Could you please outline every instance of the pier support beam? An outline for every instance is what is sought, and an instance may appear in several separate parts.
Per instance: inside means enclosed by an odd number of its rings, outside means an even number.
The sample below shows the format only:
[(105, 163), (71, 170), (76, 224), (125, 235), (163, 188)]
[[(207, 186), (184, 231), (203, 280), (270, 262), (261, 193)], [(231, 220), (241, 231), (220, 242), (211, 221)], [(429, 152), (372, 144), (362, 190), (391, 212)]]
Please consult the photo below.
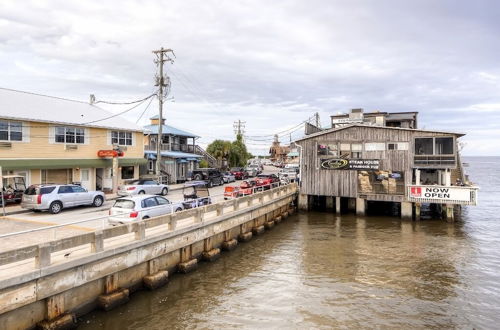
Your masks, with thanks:
[(335, 197), (335, 209), (337, 214), (340, 214), (341, 212), (341, 197)]
[(354, 212), (356, 211), (356, 198), (348, 198), (348, 210)]
[(306, 212), (309, 208), (309, 196), (305, 194), (299, 194), (298, 199), (298, 208), (301, 210), (305, 210)]
[(421, 204), (419, 203), (415, 203), (415, 220), (421, 220)]
[(334, 208), (334, 201), (335, 197), (333, 196), (326, 196), (326, 209), (331, 210), (335, 209)]
[(356, 214), (360, 216), (364, 216), (366, 212), (366, 199), (360, 198), (356, 198)]
[(412, 219), (412, 203), (410, 202), (401, 202), (401, 218), (404, 219)]
[(454, 222), (454, 205), (452, 204), (446, 204), (442, 206), (445, 208), (445, 217), (446, 221), (450, 222)]

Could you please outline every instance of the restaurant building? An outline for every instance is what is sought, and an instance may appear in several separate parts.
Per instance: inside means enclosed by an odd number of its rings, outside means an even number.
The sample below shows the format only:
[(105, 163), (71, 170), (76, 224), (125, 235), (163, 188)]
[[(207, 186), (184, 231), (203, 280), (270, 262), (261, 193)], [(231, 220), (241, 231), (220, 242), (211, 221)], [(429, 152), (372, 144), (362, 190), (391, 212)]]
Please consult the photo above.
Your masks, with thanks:
[[(89, 103), (7, 89), (0, 88), (0, 163), (3, 175), (14, 174), (23, 176), (27, 184), (61, 184), (77, 182), (87, 189), (96, 190), (111, 191), (124, 180), (139, 178), (139, 165), (147, 162), (144, 158), (143, 132), (142, 128)], [(113, 171), (113, 155), (118, 157)]]
[[(459, 151), (459, 139), (464, 134), (417, 129), (415, 116), (412, 124), (416, 128), (391, 126), (386, 126), (388, 114), (382, 112), (380, 121), (366, 122), (362, 112), (355, 111), (356, 122), (343, 121), (340, 125), (308, 135), (296, 142), (300, 147), (301, 154), (300, 165), (301, 176), (299, 202), (299, 207), (306, 209), (319, 205), (333, 209), (337, 212), (352, 210), (361, 216), (376, 202), (390, 208), (396, 208), (402, 217), (420, 218), (422, 205), (430, 204), (437, 207), (447, 219), (453, 219), (454, 209), (459, 209), (461, 205), (476, 205), (478, 188), (473, 185), (464, 173)], [(397, 113), (402, 122), (407, 122), (405, 113)]]

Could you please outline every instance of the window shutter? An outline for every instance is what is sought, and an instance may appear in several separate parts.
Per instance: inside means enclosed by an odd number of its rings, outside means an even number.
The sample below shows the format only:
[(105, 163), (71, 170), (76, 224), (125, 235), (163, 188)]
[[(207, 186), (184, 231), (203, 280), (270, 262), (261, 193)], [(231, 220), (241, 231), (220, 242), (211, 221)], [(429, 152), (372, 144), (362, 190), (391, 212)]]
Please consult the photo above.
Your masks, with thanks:
[(50, 125), (48, 129), (49, 130), (49, 134), (47, 135), (49, 135), (48, 139), (49, 144), (55, 144), (55, 126)]
[(112, 131), (108, 130), (107, 133), (107, 145), (110, 146), (112, 145)]
[(131, 132), (132, 138), (132, 146), (136, 146), (136, 138), (138, 133), (136, 132)]
[(90, 143), (91, 136), (90, 135), (90, 130), (89, 128), (85, 128), (84, 131), (84, 143), (85, 145), (89, 145)]

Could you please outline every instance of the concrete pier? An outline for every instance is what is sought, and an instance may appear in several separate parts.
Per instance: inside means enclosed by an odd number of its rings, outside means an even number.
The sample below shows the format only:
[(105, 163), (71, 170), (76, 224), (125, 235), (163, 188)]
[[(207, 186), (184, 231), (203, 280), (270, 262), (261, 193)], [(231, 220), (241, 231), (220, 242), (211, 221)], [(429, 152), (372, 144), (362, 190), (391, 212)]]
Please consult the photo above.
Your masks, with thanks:
[(341, 197), (335, 197), (335, 210), (336, 214), (341, 214)]
[(360, 216), (364, 216), (366, 212), (366, 199), (362, 198), (356, 198), (356, 215)]
[(413, 210), (412, 203), (410, 202), (401, 202), (401, 218), (404, 219), (412, 219), (413, 217)]

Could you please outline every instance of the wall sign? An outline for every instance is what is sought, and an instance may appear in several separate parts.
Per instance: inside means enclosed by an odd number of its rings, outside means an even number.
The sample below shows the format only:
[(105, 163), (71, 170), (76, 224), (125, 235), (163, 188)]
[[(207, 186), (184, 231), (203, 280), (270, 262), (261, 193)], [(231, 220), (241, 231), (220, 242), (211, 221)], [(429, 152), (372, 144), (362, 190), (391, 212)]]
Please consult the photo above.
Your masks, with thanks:
[(122, 157), (124, 156), (124, 152), (120, 150), (100, 150), (97, 152), (97, 156), (100, 157), (104, 158), (109, 157)]
[(471, 202), (471, 193), (469, 189), (460, 188), (456, 187), (432, 186), (410, 186), (409, 197), (416, 200), (422, 199), (429, 200), (445, 200), (467, 202)]
[(338, 170), (379, 170), (380, 160), (374, 159), (347, 159), (332, 158), (328, 159), (321, 159), (321, 169)]

